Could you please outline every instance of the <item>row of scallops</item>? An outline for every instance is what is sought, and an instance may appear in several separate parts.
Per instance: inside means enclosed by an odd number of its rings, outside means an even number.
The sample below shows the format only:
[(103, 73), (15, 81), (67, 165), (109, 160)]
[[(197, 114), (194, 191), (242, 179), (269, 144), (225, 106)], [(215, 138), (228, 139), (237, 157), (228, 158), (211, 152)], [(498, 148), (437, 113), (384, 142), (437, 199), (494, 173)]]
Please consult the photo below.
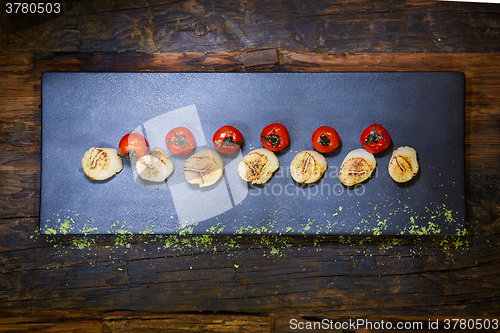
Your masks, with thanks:
[[(256, 184), (262, 184), (268, 181), (279, 166), (279, 161), (274, 153), (264, 148), (259, 148), (247, 154), (242, 160), (239, 165), (238, 170), (240, 177), (248, 182)], [(339, 178), (342, 183), (347, 186), (353, 186), (367, 180), (372, 174), (376, 166), (376, 160), (374, 155), (363, 149), (354, 149), (347, 154), (341, 165), (339, 173)], [(296, 182), (309, 184), (318, 181), (327, 169), (327, 163), (325, 157), (316, 151), (310, 150), (306, 150), (298, 153), (291, 162), (290, 171), (292, 177)], [(392, 179), (399, 183), (406, 182), (412, 179), (418, 172), (418, 164), (416, 151), (412, 147), (404, 146), (393, 151), (388, 167), (388, 171)]]
[[(213, 185), (223, 176), (224, 164), (222, 159), (216, 151), (211, 149), (204, 149), (190, 156), (184, 163), (184, 175), (187, 182), (202, 187)], [(253, 184), (265, 184), (279, 167), (279, 160), (273, 152), (264, 148), (258, 148), (245, 155), (239, 163), (238, 168), (238, 174), (244, 180)], [(89, 178), (97, 180), (104, 180), (121, 171), (123, 167), (122, 161), (116, 149), (93, 147), (84, 154), (82, 161), (82, 166), (85, 173)], [(339, 178), (342, 183), (347, 186), (353, 186), (369, 179), (376, 167), (376, 160), (374, 155), (363, 149), (354, 149), (347, 154), (340, 167)], [(313, 150), (306, 150), (298, 153), (291, 162), (290, 171), (292, 177), (296, 182), (309, 184), (318, 181), (327, 169), (327, 162), (323, 155)], [(135, 162), (136, 170), (142, 179), (155, 182), (165, 181), (174, 172), (174, 166), (169, 156), (159, 148), (154, 148)], [(393, 180), (400, 183), (410, 181), (417, 173), (419, 168), (416, 151), (410, 147), (404, 146), (393, 151), (388, 167), (389, 174)]]

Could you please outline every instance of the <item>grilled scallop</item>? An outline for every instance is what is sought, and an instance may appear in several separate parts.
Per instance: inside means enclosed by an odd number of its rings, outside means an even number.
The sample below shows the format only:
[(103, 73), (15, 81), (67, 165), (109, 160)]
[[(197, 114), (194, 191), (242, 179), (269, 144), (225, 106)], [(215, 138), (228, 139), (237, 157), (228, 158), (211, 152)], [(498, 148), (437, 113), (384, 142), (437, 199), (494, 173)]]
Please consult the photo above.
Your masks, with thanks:
[(413, 148), (406, 146), (400, 147), (393, 152), (388, 167), (388, 171), (393, 180), (400, 183), (409, 181), (417, 174), (419, 167), (417, 160), (417, 156), (416, 152)]
[(186, 181), (191, 184), (197, 184), (201, 187), (209, 186), (214, 184), (223, 176), (224, 166), (222, 159), (216, 151), (209, 149), (205, 149), (193, 155), (186, 160), (184, 166), (184, 173)]
[(299, 183), (313, 183), (320, 179), (323, 174), (327, 168), (327, 164), (324, 156), (319, 153), (315, 151), (310, 150), (306, 150), (298, 153), (294, 158), (291, 163), (290, 169), (291, 175), (294, 180)]
[(116, 149), (108, 148), (102, 148), (92, 147), (83, 155), (82, 162), (82, 167), (86, 176), (94, 180), (104, 180), (109, 178), (122, 170), (123, 166), (121, 158), (118, 156), (118, 152)]
[(165, 180), (174, 170), (174, 166), (171, 160), (167, 154), (158, 148), (154, 148), (149, 152), (145, 155), (138, 159), (136, 163), (136, 169), (140, 177), (145, 180), (156, 182), (161, 182)]
[(360, 183), (369, 178), (374, 170), (376, 165), (376, 161), (374, 156), (370, 153), (363, 149), (354, 149), (347, 154), (341, 166), (339, 174), (339, 178), (342, 183), (347, 186), (352, 186), (356, 184)]
[(268, 181), (276, 170), (279, 168), (279, 163), (278, 159), (274, 153), (264, 148), (258, 148), (245, 155), (238, 165), (238, 173), (242, 179), (253, 184), (262, 184)]

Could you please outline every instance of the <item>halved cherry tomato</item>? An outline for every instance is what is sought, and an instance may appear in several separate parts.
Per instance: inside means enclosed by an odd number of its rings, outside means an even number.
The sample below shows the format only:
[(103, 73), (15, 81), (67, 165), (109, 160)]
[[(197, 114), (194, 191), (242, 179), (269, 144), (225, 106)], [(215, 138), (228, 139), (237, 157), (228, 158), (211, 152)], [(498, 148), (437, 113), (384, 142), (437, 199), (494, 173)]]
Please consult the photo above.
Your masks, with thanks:
[(274, 123), (269, 125), (268, 125), (262, 130), (261, 135), (261, 141), (264, 147), (265, 148), (272, 151), (280, 151), (287, 147), (289, 143), (289, 134), (287, 128), (283, 125), (279, 123)]
[(240, 131), (234, 127), (229, 125), (225, 125), (216, 131), (213, 137), (214, 146), (218, 152), (225, 154), (232, 154), (238, 151), (243, 141), (243, 137)]
[(370, 153), (375, 154), (383, 151), (390, 146), (391, 140), (389, 134), (385, 128), (379, 124), (374, 123), (363, 130), (361, 134), (360, 141), (364, 149)]
[(336, 130), (331, 127), (327, 126), (321, 126), (314, 131), (311, 138), (312, 143), (314, 148), (319, 152), (324, 153), (328, 153), (333, 151), (339, 146), (340, 142), (340, 138)]
[(196, 143), (193, 135), (191, 131), (185, 127), (176, 127), (168, 132), (165, 139), (166, 145), (170, 152), (174, 154), (181, 155), (186, 155), (190, 153), (195, 149)]
[(135, 133), (129, 133), (122, 137), (119, 143), (119, 152), (120, 152), (119, 156), (123, 158), (129, 159), (130, 157), (139, 158), (145, 155), (148, 151), (148, 144), (145, 138), (141, 134)]

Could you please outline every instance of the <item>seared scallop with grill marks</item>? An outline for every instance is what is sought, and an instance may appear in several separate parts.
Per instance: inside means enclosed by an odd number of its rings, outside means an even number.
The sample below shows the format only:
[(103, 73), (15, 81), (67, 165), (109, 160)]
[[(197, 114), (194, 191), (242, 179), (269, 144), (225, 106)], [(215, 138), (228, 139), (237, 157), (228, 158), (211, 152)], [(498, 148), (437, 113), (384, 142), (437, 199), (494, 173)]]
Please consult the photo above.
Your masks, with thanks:
[(376, 166), (376, 161), (374, 155), (370, 153), (363, 149), (354, 149), (347, 154), (340, 168), (339, 178), (342, 183), (347, 186), (352, 186), (362, 182), (369, 178), (373, 172)]
[(415, 149), (407, 146), (403, 146), (405, 147), (400, 147), (393, 152), (388, 167), (388, 171), (392, 179), (397, 182), (401, 183), (406, 182), (410, 180), (418, 173), (419, 167), (417, 159), (417, 155)]
[(290, 169), (291, 175), (294, 180), (299, 183), (314, 183), (320, 179), (327, 168), (327, 164), (325, 159), (323, 155), (315, 151), (311, 150), (307, 150), (298, 153), (294, 158), (291, 163)]
[(118, 152), (116, 149), (108, 148), (102, 148), (92, 147), (82, 156), (82, 167), (85, 174), (88, 178), (95, 180), (106, 180), (122, 170), (123, 166), (121, 158), (118, 156)]
[(210, 186), (218, 182), (217, 181), (222, 177), (224, 169), (223, 161), (219, 154), (215, 151), (210, 149), (205, 149), (196, 153), (187, 159), (184, 164), (184, 173), (186, 181), (191, 184), (197, 184), (201, 187)]
[(239, 163), (238, 168), (238, 175), (244, 180), (253, 184), (262, 184), (267, 182), (279, 167), (279, 163), (278, 159), (274, 153), (264, 148), (258, 148), (245, 155)]
[(145, 180), (156, 182), (161, 182), (166, 180), (174, 170), (174, 166), (171, 160), (167, 154), (158, 148), (153, 148), (150, 152), (138, 159), (136, 163), (136, 169), (140, 177)]

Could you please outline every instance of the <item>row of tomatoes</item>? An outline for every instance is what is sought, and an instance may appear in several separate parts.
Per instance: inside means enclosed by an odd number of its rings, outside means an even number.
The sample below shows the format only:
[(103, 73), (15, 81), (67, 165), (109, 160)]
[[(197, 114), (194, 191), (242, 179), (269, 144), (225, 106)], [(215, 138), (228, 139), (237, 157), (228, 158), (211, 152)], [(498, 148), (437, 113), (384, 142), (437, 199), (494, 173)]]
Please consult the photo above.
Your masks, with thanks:
[[(389, 146), (391, 141), (389, 134), (386, 129), (379, 124), (373, 123), (361, 132), (360, 142), (365, 150), (371, 153), (378, 153), (384, 150)], [(196, 145), (195, 139), (191, 131), (185, 127), (176, 127), (168, 132), (166, 136), (165, 141), (167, 147), (171, 153), (179, 155), (186, 155), (191, 153), (194, 149)], [(243, 142), (243, 137), (240, 131), (234, 127), (229, 125), (225, 125), (216, 131), (213, 137), (213, 143), (216, 150), (224, 154), (232, 154), (238, 151)], [(290, 138), (289, 133), (286, 127), (279, 123), (274, 123), (265, 127), (262, 131), (260, 137), (263, 147), (272, 151), (280, 151), (284, 149), (288, 146)], [(314, 131), (311, 138), (312, 145), (319, 153), (328, 153), (333, 151), (340, 145), (340, 138), (336, 130), (328, 126), (321, 126)], [(133, 154), (137, 158), (144, 156), (148, 150), (148, 144), (145, 138), (141, 134), (135, 133), (129, 133), (120, 140), (119, 146), (120, 156), (126, 158), (130, 158)]]

